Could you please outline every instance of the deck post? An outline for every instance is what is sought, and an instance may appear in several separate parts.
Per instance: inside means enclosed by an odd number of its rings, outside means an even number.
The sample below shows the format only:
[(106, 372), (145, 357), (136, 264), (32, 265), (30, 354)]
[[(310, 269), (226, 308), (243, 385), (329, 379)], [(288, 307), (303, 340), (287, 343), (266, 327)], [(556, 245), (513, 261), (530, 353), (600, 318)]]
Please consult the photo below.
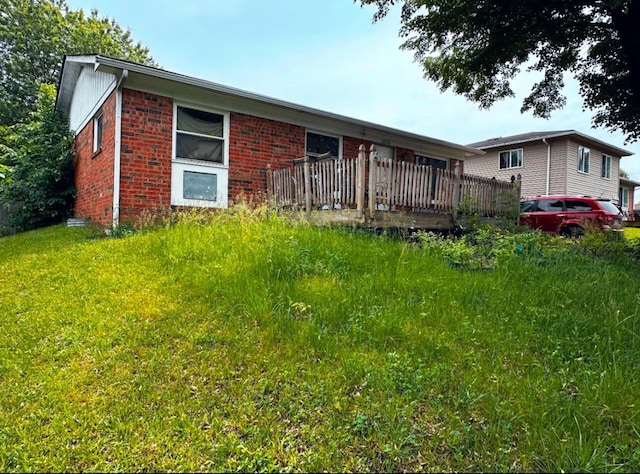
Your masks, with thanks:
[(359, 147), (358, 155), (356, 165), (356, 196), (357, 218), (362, 220), (364, 222), (365, 192), (366, 185), (365, 181), (366, 177), (366, 149), (363, 143)]
[(310, 163), (309, 156), (305, 154), (303, 169), (304, 169), (305, 203), (305, 211), (308, 218), (311, 212), (312, 198), (311, 176), (310, 169)]
[(458, 217), (458, 208), (460, 200), (460, 183), (461, 179), (460, 172), (460, 160), (456, 160), (454, 171), (454, 179), (453, 202), (452, 217), (454, 225), (457, 221)]
[(512, 175), (511, 180), (512, 186), (512, 190), (513, 198), (515, 202), (511, 204), (514, 206), (514, 214), (519, 215), (520, 211), (521, 189), (521, 181), (522, 177), (520, 173), (516, 176), (518, 177)]
[(378, 170), (376, 165), (377, 153), (376, 148), (374, 144), (370, 145), (369, 158), (369, 219), (372, 220), (375, 218), (376, 203), (377, 191), (377, 180)]

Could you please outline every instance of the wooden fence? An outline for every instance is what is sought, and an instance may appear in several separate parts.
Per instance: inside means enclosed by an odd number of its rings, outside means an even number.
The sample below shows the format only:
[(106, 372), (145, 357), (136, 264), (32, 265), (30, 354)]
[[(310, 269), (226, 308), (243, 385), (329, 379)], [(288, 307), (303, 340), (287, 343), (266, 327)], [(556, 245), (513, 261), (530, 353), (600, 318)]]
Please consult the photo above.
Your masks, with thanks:
[(296, 161), (292, 167), (267, 171), (267, 190), (270, 201), (278, 207), (303, 209), (308, 212), (316, 210), (331, 210), (335, 211), (354, 210), (357, 219), (372, 221), (379, 212), (399, 212), (415, 214), (426, 213), (442, 213), (451, 214), (454, 223), (458, 213), (497, 217), (512, 216), (518, 213), (520, 196), (520, 181), (515, 179), (510, 182), (476, 176), (460, 174), (458, 165), (452, 170), (438, 169), (428, 166), (389, 159), (379, 159), (373, 145), (367, 158), (365, 148), (361, 144), (359, 156), (340, 160), (325, 158), (314, 161), (308, 157)]

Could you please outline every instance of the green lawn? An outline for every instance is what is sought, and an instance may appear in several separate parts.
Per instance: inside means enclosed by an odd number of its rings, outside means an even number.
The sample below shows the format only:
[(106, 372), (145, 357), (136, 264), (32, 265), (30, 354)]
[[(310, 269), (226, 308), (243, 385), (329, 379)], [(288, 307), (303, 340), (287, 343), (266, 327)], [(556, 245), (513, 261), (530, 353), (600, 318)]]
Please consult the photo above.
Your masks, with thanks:
[(624, 232), (626, 237), (629, 239), (636, 239), (640, 238), (640, 227), (626, 227)]
[(636, 471), (640, 468), (639, 409), (640, 304), (638, 247), (589, 236), (577, 242), (530, 234), (503, 236), (487, 231), (457, 243), (426, 237), (420, 245), (392, 237), (339, 229), (319, 228), (241, 212), (221, 214), (207, 222), (195, 219), (117, 239), (98, 238), (90, 228), (54, 227), (0, 239), (0, 471), (373, 471)]

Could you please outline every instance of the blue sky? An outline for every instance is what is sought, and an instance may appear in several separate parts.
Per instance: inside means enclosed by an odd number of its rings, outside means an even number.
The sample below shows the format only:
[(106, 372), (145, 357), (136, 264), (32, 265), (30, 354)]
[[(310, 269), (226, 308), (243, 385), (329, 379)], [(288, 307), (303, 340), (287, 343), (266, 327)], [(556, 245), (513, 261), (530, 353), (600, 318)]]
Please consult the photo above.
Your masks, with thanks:
[(461, 144), (526, 132), (574, 129), (628, 150), (636, 155), (622, 159), (622, 167), (635, 180), (640, 181), (640, 143), (624, 145), (624, 135), (591, 128), (591, 112), (582, 110), (577, 84), (567, 77), (567, 106), (547, 120), (534, 118), (530, 113), (520, 114), (520, 104), (536, 78), (530, 74), (521, 74), (514, 83), (516, 97), (499, 103), (487, 111), (450, 92), (441, 93), (436, 85), (424, 79), (410, 52), (398, 50), (402, 40), (398, 37), (399, 11), (392, 11), (383, 21), (372, 24), (374, 7), (361, 7), (349, 0), (66, 0), (71, 9), (97, 10), (131, 31), (133, 38), (148, 47), (157, 63), (164, 69), (319, 109)]

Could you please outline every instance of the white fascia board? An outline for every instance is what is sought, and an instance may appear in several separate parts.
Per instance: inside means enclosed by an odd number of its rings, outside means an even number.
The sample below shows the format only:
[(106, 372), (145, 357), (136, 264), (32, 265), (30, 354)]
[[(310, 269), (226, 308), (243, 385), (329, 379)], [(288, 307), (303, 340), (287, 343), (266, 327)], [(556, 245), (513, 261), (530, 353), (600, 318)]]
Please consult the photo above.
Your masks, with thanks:
[(63, 114), (68, 115), (76, 83), (84, 66), (92, 63), (97, 68), (96, 55), (66, 55), (64, 58), (57, 91), (55, 109), (61, 111)]

